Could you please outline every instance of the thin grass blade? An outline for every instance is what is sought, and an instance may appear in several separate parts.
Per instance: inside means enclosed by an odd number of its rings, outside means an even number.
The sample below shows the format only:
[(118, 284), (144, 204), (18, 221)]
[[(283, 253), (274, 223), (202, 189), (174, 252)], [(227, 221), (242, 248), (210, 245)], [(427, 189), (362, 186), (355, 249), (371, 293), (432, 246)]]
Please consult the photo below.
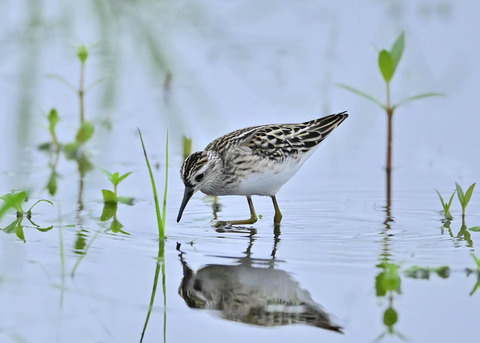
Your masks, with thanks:
[(152, 189), (154, 197), (155, 206), (157, 217), (157, 222), (159, 233), (160, 240), (164, 240), (165, 236), (165, 229), (162, 218), (162, 213), (161, 215), (156, 187), (154, 177), (148, 157), (146, 149), (144, 143), (142, 135), (140, 129), (136, 129), (138, 130), (145, 158), (149, 173), (152, 186)]

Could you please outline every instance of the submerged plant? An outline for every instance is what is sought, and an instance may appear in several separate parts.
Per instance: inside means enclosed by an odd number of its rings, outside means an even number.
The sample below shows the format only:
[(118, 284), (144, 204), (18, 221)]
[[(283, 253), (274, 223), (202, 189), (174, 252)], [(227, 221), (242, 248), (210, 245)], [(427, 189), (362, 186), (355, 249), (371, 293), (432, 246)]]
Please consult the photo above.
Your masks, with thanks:
[(31, 219), (32, 215), (32, 209), (38, 204), (42, 202), (46, 202), (52, 205), (54, 204), (50, 201), (45, 199), (41, 199), (37, 201), (26, 211), (24, 210), (22, 205), (26, 200), (28, 196), (27, 192), (23, 191), (18, 193), (8, 193), (4, 195), (0, 196), (0, 199), (4, 201), (4, 205), (0, 209), (0, 218), (4, 213), (10, 209), (14, 209), (16, 212), (16, 219), (2, 230), (7, 233), (15, 233), (17, 237), (25, 242), (25, 237), (22, 223), (24, 218), (27, 218), (30, 223), (38, 230), (44, 232), (49, 230), (53, 228), (53, 226), (43, 228), (38, 225)]
[(385, 82), (386, 92), (386, 102), (384, 103), (373, 96), (349, 85), (341, 84), (339, 86), (344, 88), (375, 103), (383, 109), (384, 109), (387, 115), (387, 158), (386, 167), (387, 171), (390, 171), (392, 167), (392, 153), (393, 131), (393, 115), (396, 109), (402, 105), (421, 98), (444, 95), (445, 94), (433, 92), (419, 94), (407, 98), (395, 104), (392, 103), (391, 94), (391, 83), (403, 54), (405, 43), (405, 33), (402, 32), (389, 50), (383, 49), (379, 52), (378, 59), (378, 63), (379, 69)]
[(450, 212), (450, 208), (452, 204), (454, 197), (456, 191), (454, 191), (450, 198), (448, 202), (445, 202), (439, 191), (436, 188), (435, 190), (437, 193), (441, 202), (443, 208), (443, 212), (446, 220), (450, 221), (453, 220), (453, 217)]

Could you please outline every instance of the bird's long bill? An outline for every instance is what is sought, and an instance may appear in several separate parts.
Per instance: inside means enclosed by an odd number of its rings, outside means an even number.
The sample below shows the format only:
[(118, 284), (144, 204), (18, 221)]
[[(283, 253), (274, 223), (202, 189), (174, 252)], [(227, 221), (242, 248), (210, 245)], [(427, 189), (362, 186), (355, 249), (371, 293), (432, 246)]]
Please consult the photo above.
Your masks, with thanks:
[(177, 218), (177, 223), (180, 221), (184, 210), (188, 202), (194, 193), (194, 192), (193, 188), (187, 187), (185, 187), (184, 197), (183, 198), (179, 211)]

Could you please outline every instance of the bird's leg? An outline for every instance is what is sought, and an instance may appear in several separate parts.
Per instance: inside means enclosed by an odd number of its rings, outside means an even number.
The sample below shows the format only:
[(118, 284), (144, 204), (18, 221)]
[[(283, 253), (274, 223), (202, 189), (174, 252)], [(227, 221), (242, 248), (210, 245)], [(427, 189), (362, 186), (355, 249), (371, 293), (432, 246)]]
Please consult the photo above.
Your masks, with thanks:
[(218, 221), (216, 222), (215, 226), (218, 227), (229, 225), (238, 225), (249, 224), (253, 224), (256, 222), (258, 218), (255, 211), (254, 207), (253, 202), (250, 196), (246, 196), (248, 203), (250, 211), (250, 218), (245, 220), (238, 220)]
[(271, 196), (271, 197), (275, 211), (274, 222), (275, 225), (279, 225), (282, 219), (282, 214), (280, 210), (275, 196)]

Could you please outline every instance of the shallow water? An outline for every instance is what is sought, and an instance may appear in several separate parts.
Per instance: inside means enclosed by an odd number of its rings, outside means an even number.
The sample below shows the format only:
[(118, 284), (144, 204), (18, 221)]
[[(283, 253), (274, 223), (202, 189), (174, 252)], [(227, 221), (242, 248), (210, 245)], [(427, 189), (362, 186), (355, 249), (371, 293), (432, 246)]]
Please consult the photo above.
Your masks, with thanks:
[[(457, 180), (464, 188), (477, 180), (480, 169), (476, 135), (480, 117), (476, 115), (480, 51), (471, 43), (479, 35), (477, 3), (415, 2), (398, 1), (388, 5), (364, 0), (353, 4), (327, 2), (264, 4), (250, 2), (229, 4), (180, 2), (118, 2), (117, 8), (95, 2), (50, 4), (6, 1), (0, 5), (5, 53), (0, 61), (1, 115), (0, 194), (26, 189), (31, 192), (26, 208), (43, 197), (54, 204), (40, 203), (33, 211), (31, 219), (42, 228), (52, 228), (43, 232), (23, 218), (23, 239), (5, 228), (17, 218), (12, 210), (0, 220), (0, 342), (140, 342), (154, 288), (156, 293), (143, 342), (207, 342), (280, 341), (372, 342), (378, 339), (390, 342), (474, 342), (480, 333), (477, 323), (480, 293), (474, 290), (479, 277), (465, 268), (474, 268), (480, 233), (462, 231), (460, 205), (454, 200), (450, 229), (444, 225), (436, 190), (449, 197)], [(273, 209), (269, 198), (253, 197), (255, 208), (262, 217), (255, 225), (218, 230), (213, 227), (213, 199), (195, 193), (178, 225), (175, 220), (184, 190), (178, 175), (182, 159), (182, 134), (193, 138), (195, 150), (230, 130), (263, 123), (302, 121), (348, 108), (350, 116), (323, 144), (276, 196), (284, 217), (279, 229), (273, 227)], [(387, 199), (384, 155), (385, 118), (380, 109), (334, 85), (341, 81), (383, 96), (374, 46), (388, 47), (402, 28), (407, 32), (406, 50), (393, 85), (395, 99), (426, 91), (443, 91), (449, 96), (441, 99), (425, 99), (399, 109), (395, 118), (394, 163), (391, 200)], [(54, 107), (59, 110), (58, 138), (65, 143), (76, 134), (78, 99), (64, 84), (44, 75), (53, 73), (77, 82), (79, 65), (70, 42), (100, 43), (87, 62), (87, 81), (102, 80), (86, 94), (87, 118), (95, 123), (95, 133), (84, 149), (94, 168), (81, 177), (76, 161), (41, 152), (36, 146), (50, 139), (44, 114)], [(159, 245), (152, 191), (136, 128), (142, 131), (156, 176), (159, 193), (163, 194), (165, 166), (165, 134), (170, 133), (170, 158), (165, 245)], [(119, 195), (135, 197), (133, 206), (118, 204), (117, 217), (125, 233), (109, 231), (112, 219), (101, 221), (103, 206), (101, 189), (113, 189), (101, 169), (123, 173), (135, 171), (118, 186)], [(218, 219), (241, 219), (248, 216), (248, 205), (243, 197), (220, 197)], [(412, 266), (451, 268), (446, 279), (432, 273), (428, 279), (414, 279), (405, 272)], [(476, 190), (464, 218), (468, 227), (480, 225), (480, 199)], [(343, 327), (343, 334), (301, 322), (313, 317), (298, 313), (315, 310), (317, 322)], [(397, 290), (382, 293), (377, 280), (388, 272)], [(45, 187), (53, 170), (58, 173), (58, 189), (52, 196)]]

